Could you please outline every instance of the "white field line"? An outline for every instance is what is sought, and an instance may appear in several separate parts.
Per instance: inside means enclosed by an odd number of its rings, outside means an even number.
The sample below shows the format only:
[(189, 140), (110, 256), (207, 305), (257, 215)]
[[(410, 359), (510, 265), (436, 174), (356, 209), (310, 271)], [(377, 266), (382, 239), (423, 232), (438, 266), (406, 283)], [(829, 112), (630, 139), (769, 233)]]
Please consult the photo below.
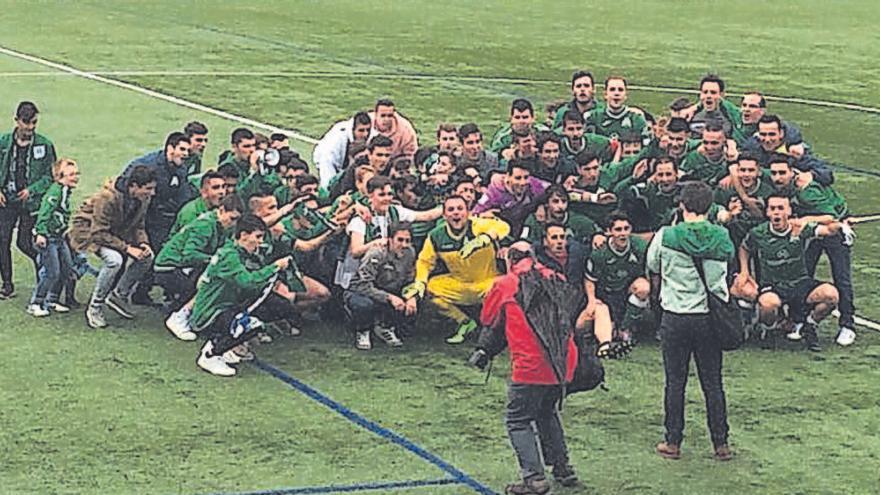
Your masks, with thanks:
[[(566, 86), (566, 82), (546, 79), (525, 79), (521, 78), (418, 74), (387, 74), (367, 72), (278, 71), (261, 72), (235, 71), (174, 71), (152, 70), (121, 70), (99, 71), (80, 71), (94, 76), (127, 77), (291, 77), (314, 78), (343, 78), (449, 81), (478, 82), (493, 82), (515, 84), (555, 84)], [(765, 100), (822, 107), (843, 109), (871, 113), (880, 114), (880, 108), (849, 103), (771, 95), (765, 95)], [(0, 72), (0, 78), (9, 77), (51, 77), (80, 76), (75, 72), (19, 71), (17, 72)], [(630, 89), (652, 92), (682, 94), (699, 94), (697, 90), (681, 88), (644, 85), (630, 85)], [(12, 55), (11, 50), (0, 47), (0, 52)], [(727, 95), (740, 97), (745, 94), (728, 92)]]
[(0, 53), (41, 65), (72, 75), (138, 93), (184, 107), (214, 115), (219, 117), (273, 133), (282, 133), (299, 140), (312, 144), (316, 144), (317, 140), (293, 130), (285, 129), (274, 126), (241, 116), (155, 91), (128, 83), (116, 80), (37, 57), (16, 51), (0, 46)]
[[(234, 114), (131, 84), (108, 78), (104, 75), (131, 75), (136, 71), (106, 71), (100, 74), (84, 71), (62, 64), (19, 52), (0, 46), (0, 53), (48, 67), (69, 75), (83, 78), (138, 93), (184, 107), (207, 113), (226, 119), (271, 132), (278, 132), (311, 144), (317, 144), (316, 139), (294, 131), (277, 127)], [(880, 323), (857, 316), (855, 320), (857, 324), (880, 332)], [(215, 72), (203, 72), (193, 71), (186, 74), (208, 76), (222, 74)], [(59, 74), (56, 72), (22, 72), (17, 74), (42, 75)], [(499, 80), (504, 78), (473, 78), (483, 80)], [(512, 82), (518, 81), (531, 82), (536, 82), (527, 80), (503, 79)], [(798, 100), (802, 103), (812, 105), (811, 100)], [(156, 75), (169, 75), (165, 72), (150, 72)], [(826, 106), (841, 105), (830, 102), (824, 102)], [(431, 76), (417, 76), (424, 79), (437, 77)], [(692, 92), (694, 91), (676, 89), (681, 92)], [(665, 91), (660, 88), (653, 88), (650, 90)], [(145, 74), (149, 71), (141, 71), (137, 74)], [(880, 113), (880, 109), (868, 109)], [(251, 76), (260, 73), (246, 73)], [(840, 315), (835, 309), (835, 317)], [(347, 78), (352, 75), (346, 74)]]

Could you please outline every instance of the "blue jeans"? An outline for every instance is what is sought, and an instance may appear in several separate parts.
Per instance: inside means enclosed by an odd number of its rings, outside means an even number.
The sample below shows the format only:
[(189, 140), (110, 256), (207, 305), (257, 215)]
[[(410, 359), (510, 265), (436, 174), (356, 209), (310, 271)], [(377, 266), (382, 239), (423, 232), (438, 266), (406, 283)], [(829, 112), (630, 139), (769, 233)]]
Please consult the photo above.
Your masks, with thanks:
[(805, 261), (809, 275), (813, 277), (820, 257), (823, 252), (827, 254), (831, 267), (833, 282), (839, 293), (839, 301), (838, 308), (840, 312), (839, 324), (841, 327), (854, 328), (854, 294), (852, 282), (851, 253), (851, 246), (847, 246), (842, 243), (843, 236), (839, 233), (832, 236), (812, 240), (805, 253)]
[(49, 238), (45, 247), (38, 251), (38, 280), (31, 299), (30, 303), (45, 306), (51, 303), (57, 302), (59, 295), (72, 276), (72, 256), (67, 243), (63, 238)]

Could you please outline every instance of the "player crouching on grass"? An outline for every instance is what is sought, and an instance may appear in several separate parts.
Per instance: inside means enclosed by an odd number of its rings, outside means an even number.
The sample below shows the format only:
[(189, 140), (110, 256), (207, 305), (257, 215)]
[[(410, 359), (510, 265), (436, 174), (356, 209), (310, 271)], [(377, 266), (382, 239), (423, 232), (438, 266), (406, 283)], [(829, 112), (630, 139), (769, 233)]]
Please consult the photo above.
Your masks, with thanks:
[[(821, 350), (817, 334), (817, 326), (837, 305), (839, 299), (838, 290), (831, 284), (818, 282), (808, 274), (806, 262), (806, 250), (809, 243), (814, 240), (834, 235), (840, 231), (842, 224), (836, 221), (819, 224), (810, 220), (823, 220), (820, 216), (792, 219), (790, 199), (783, 194), (775, 194), (767, 198), (767, 215), (770, 220), (751, 229), (739, 249), (740, 271), (732, 289), (735, 296), (753, 301), (757, 300), (759, 313), (757, 328), (762, 338), (775, 329), (783, 306), (788, 304), (790, 320), (795, 324), (795, 331), (787, 336), (792, 340), (804, 339), (807, 349), (816, 352)], [(750, 271), (750, 262), (754, 259), (758, 282), (754, 283)]]
[(193, 329), (208, 335), (208, 340), (201, 350), (196, 364), (211, 374), (227, 377), (234, 376), (237, 370), (229, 365), (238, 363), (242, 359), (231, 350), (256, 335), (256, 330), (262, 327), (264, 323), (283, 319), (291, 304), (277, 293), (281, 285), (278, 280), (279, 272), (287, 269), (291, 262), (291, 257), (287, 256), (266, 264), (259, 252), (267, 230), (266, 224), (257, 216), (247, 215), (239, 220), (236, 226), (234, 239), (227, 242), (212, 258), (200, 279), (191, 318)]
[(59, 296), (67, 285), (75, 282), (71, 279), (73, 262), (69, 247), (63, 235), (68, 227), (71, 213), (70, 204), (70, 193), (79, 183), (79, 172), (75, 161), (63, 158), (53, 164), (52, 173), (54, 181), (43, 197), (38, 211), (34, 230), (36, 234), (35, 245), (38, 250), (38, 271), (40, 275), (27, 309), (28, 314), (37, 317), (49, 316), (50, 311), (61, 313), (69, 312), (69, 308), (58, 303)]
[(195, 340), (196, 336), (190, 328), (189, 319), (193, 304), (197, 281), (214, 254), (231, 236), (233, 230), (244, 209), (244, 205), (238, 195), (233, 194), (222, 199), (219, 208), (205, 212), (171, 236), (157, 256), (154, 265), (155, 279), (165, 292), (165, 296), (173, 311), (165, 322), (168, 329), (179, 339), (188, 341)]

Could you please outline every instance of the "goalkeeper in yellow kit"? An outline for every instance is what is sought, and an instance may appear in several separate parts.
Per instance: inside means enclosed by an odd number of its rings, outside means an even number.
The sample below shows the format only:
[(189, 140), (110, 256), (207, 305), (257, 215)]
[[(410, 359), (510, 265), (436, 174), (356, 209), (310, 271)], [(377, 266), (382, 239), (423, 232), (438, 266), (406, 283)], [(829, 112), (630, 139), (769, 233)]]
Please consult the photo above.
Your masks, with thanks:
[(456, 344), (464, 342), (466, 336), (477, 327), (477, 323), (461, 310), (460, 306), (480, 305), (498, 273), (496, 267), (496, 253), (499, 240), (507, 236), (510, 231), (509, 225), (501, 220), (481, 218), (470, 218), (466, 201), (461, 196), (450, 196), (443, 202), (444, 221), (430, 232), (420, 253), (416, 265), (415, 281), (408, 289), (409, 294), (429, 295), (440, 312), (458, 323), (458, 328), (455, 334), (447, 339), (447, 343)]

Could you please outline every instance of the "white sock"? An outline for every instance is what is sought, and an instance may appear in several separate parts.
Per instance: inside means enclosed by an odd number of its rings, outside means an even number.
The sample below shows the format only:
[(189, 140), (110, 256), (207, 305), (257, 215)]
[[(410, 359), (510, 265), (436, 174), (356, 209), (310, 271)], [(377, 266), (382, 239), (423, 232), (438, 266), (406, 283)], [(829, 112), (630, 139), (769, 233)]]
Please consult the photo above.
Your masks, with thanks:
[(806, 319), (806, 323), (807, 323), (814, 326), (818, 325), (818, 322), (813, 318), (812, 313), (810, 315), (809, 313)]
[(638, 308), (644, 309), (648, 307), (648, 301), (640, 299), (634, 294), (630, 294), (628, 301), (629, 303)]

